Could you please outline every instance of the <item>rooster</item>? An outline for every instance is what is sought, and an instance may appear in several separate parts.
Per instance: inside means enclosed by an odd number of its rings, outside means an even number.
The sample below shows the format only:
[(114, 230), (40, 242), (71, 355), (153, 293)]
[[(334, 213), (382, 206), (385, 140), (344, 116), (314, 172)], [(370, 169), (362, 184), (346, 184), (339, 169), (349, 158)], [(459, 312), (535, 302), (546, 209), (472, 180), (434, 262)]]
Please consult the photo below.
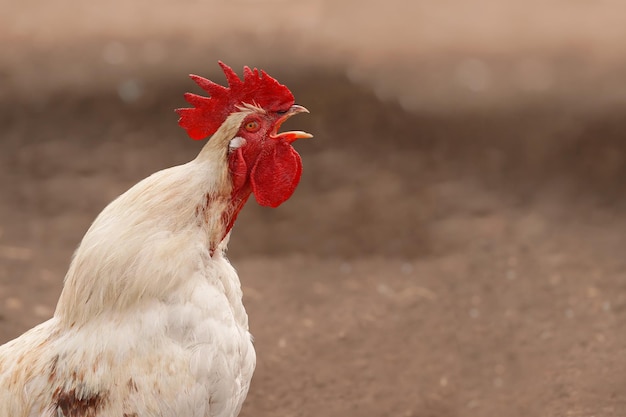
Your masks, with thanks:
[(256, 361), (239, 278), (224, 254), (234, 220), (252, 193), (262, 206), (277, 207), (293, 194), (302, 173), (301, 159), (291, 143), (313, 135), (300, 131), (277, 133), (282, 123), (291, 116), (308, 110), (295, 104), (292, 92), (265, 72), (245, 67), (242, 81), (232, 69), (220, 62), (228, 82), (228, 88), (198, 76), (190, 76), (210, 97), (186, 93), (185, 98), (194, 107), (178, 109), (179, 123), (193, 139), (211, 138), (192, 162), (157, 172), (132, 187), (106, 207), (92, 224), (73, 256), (53, 318), (0, 347), (0, 417), (230, 417), (238, 415), (247, 393)]

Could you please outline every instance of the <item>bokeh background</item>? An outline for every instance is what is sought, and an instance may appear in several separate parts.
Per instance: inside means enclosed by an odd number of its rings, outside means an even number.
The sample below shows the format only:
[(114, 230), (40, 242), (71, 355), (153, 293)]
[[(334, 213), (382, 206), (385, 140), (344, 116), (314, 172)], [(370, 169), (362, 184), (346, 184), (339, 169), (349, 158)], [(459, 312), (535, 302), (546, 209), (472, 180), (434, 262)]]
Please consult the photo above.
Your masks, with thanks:
[(365, 1), (346, 0), (110, 1), (105, 2), (0, 0), (0, 342), (7, 341), (52, 315), (71, 254), (94, 217), (109, 201), (152, 172), (193, 159), (203, 143), (191, 141), (177, 125), (174, 108), (183, 106), (182, 93), (198, 89), (186, 76), (193, 72), (224, 83), (216, 60), (223, 60), (241, 73), (242, 65), (261, 67), (287, 85), (312, 114), (291, 119), (288, 127), (314, 132), (316, 139), (296, 143), (305, 164), (302, 182), (294, 196), (276, 211), (249, 202), (234, 229), (229, 253), (242, 281), (260, 362), (242, 416), (396, 416), (419, 417), (488, 416), (626, 416), (626, 52), (626, 3), (619, 1), (523, 0)]

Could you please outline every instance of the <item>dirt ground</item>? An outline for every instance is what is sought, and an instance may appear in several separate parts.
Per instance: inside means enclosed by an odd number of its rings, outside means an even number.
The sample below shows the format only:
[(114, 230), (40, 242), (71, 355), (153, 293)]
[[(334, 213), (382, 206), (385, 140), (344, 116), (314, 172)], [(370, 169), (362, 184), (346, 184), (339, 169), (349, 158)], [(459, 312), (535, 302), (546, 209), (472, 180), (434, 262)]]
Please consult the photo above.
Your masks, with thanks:
[[(223, 82), (214, 61), (222, 59), (261, 66), (292, 89), (298, 101), (312, 112), (289, 121), (289, 126), (315, 133), (315, 139), (296, 143), (305, 165), (302, 181), (294, 196), (277, 210), (264, 209), (249, 201), (234, 229), (228, 254), (241, 276), (259, 364), (241, 416), (392, 416), (425, 417), (626, 416), (626, 167), (626, 103), (623, 99), (626, 65), (610, 54), (617, 30), (584, 40), (585, 26), (572, 38), (557, 30), (544, 50), (526, 38), (505, 54), (498, 52), (503, 44), (476, 43), (477, 48), (443, 48), (447, 38), (418, 49), (429, 57), (418, 67), (413, 53), (398, 54), (395, 67), (386, 54), (367, 54), (356, 39), (329, 53), (321, 43), (308, 45), (325, 58), (319, 62), (295, 46), (276, 52), (256, 34), (235, 37), (226, 46), (185, 41), (181, 33), (154, 40), (152, 27), (128, 34), (120, 17), (120, 39), (102, 31), (69, 43), (61, 27), (50, 31), (28, 20), (17, 20), (0, 39), (5, 48), (0, 63), (0, 344), (51, 316), (72, 251), (95, 216), (108, 202), (151, 172), (192, 159), (203, 144), (189, 140), (178, 127), (173, 109), (184, 105), (181, 94), (194, 88), (184, 74), (194, 71)], [(323, 19), (326, 2), (310, 2), (305, 16)], [(346, 65), (342, 50), (354, 58), (355, 66)], [(325, 39), (331, 39), (333, 26), (326, 26)], [(403, 91), (399, 76), (411, 81)], [(32, 18), (45, 20), (45, 10)]]

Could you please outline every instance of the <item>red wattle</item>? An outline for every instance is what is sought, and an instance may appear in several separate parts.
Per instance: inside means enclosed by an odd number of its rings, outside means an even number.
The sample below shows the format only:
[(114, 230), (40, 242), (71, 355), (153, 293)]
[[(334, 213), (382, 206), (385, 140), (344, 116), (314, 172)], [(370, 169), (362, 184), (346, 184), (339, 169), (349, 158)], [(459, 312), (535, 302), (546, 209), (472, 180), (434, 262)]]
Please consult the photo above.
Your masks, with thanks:
[(245, 185), (247, 178), (247, 165), (245, 160), (243, 154), (242, 148), (239, 148), (234, 151), (234, 154), (231, 154), (229, 158), (229, 166), (231, 174), (233, 191), (235, 193)]
[(264, 151), (259, 155), (250, 175), (250, 179), (252, 190), (258, 203), (263, 206), (277, 207), (289, 198), (293, 193), (299, 182), (302, 171), (302, 164), (300, 156), (291, 145), (284, 141), (279, 141), (270, 150)]

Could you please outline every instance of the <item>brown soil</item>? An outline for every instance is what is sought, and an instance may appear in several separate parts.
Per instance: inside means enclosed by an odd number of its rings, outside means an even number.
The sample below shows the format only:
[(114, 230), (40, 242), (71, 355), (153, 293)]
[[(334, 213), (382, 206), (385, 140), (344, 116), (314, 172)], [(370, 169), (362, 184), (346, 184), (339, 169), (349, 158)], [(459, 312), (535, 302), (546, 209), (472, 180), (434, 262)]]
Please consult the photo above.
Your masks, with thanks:
[[(258, 367), (242, 416), (412, 416), (416, 417), (489, 416), (626, 416), (626, 284), (626, 106), (604, 96), (569, 96), (562, 91), (591, 92), (593, 76), (581, 87), (582, 72), (559, 88), (512, 102), (508, 93), (479, 103), (453, 106), (453, 91), (441, 84), (446, 98), (407, 106), (406, 102), (351, 78), (339, 67), (309, 64), (289, 68), (269, 65), (268, 71), (287, 85), (312, 114), (293, 119), (288, 125), (315, 133), (316, 139), (297, 143), (305, 168), (301, 184), (292, 199), (274, 211), (249, 202), (233, 231), (229, 254), (241, 277), (258, 355)], [(51, 316), (72, 251), (95, 216), (110, 200), (153, 171), (191, 160), (202, 144), (188, 140), (178, 127), (172, 109), (183, 105), (181, 94), (193, 87), (181, 73), (209, 68), (201, 73), (219, 79), (213, 63), (189, 70), (193, 47), (172, 65), (103, 67), (96, 52), (117, 47), (99, 40), (46, 52), (38, 46), (0, 58), (0, 132), (0, 344)], [(73, 57), (74, 74), (81, 82), (73, 85), (60, 57)], [(448, 54), (422, 72), (432, 74), (455, 60)], [(611, 67), (612, 79), (623, 81), (623, 74)], [(165, 49), (175, 54), (181, 43), (175, 42)], [(431, 93), (438, 88), (427, 79)]]

